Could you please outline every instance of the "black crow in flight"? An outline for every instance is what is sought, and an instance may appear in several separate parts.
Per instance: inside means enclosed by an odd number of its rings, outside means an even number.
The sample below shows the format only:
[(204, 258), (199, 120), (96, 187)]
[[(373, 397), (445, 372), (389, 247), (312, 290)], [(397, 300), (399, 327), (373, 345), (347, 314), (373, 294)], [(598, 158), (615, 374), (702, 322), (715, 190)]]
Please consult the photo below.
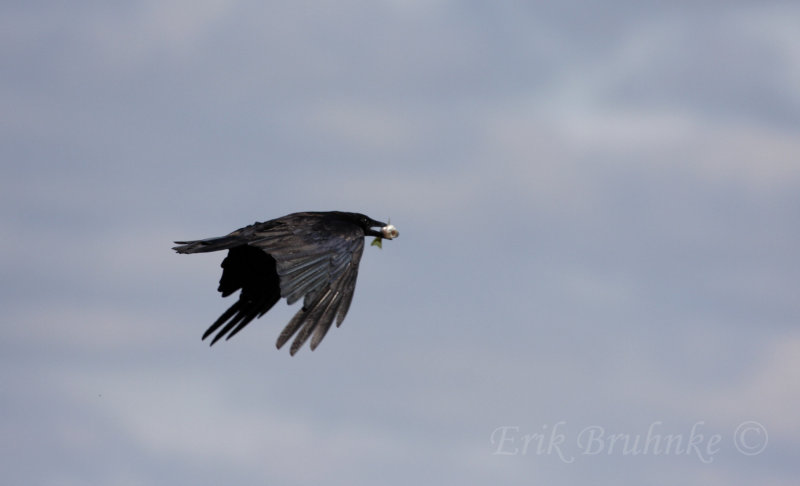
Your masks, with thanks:
[(203, 335), (203, 340), (222, 326), (211, 342), (212, 345), (224, 336), (228, 340), (255, 318), (263, 316), (282, 296), (290, 305), (303, 297), (303, 306), (281, 332), (276, 344), (279, 349), (296, 333), (290, 349), (291, 356), (312, 336), (310, 347), (314, 351), (336, 318), (337, 328), (344, 319), (352, 300), (365, 236), (376, 236), (372, 243), (380, 246), (381, 238), (394, 239), (399, 233), (394, 226), (374, 220), (361, 213), (335, 212), (300, 212), (241, 228), (225, 236), (194, 241), (177, 241), (173, 249), (180, 253), (194, 253), (228, 250), (228, 254), (221, 264), (223, 271), (218, 290), (225, 297), (241, 289), (239, 299), (211, 325)]

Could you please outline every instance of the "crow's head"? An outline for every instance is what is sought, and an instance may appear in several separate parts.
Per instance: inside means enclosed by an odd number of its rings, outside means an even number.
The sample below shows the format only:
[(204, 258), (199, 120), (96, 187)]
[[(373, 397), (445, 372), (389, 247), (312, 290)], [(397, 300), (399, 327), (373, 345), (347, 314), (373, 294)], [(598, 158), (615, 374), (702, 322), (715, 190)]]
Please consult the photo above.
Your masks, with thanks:
[(358, 213), (343, 213), (347, 215), (347, 218), (359, 225), (363, 229), (365, 236), (373, 236), (378, 238), (393, 239), (400, 235), (399, 234), (398, 230), (392, 225), (372, 219), (365, 215)]

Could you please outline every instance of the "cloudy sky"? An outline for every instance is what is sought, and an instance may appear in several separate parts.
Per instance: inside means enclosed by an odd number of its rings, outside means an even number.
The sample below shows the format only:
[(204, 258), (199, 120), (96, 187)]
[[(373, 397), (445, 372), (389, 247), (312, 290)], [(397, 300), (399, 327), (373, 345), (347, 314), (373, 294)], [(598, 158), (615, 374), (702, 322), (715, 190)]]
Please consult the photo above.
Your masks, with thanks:
[[(800, 474), (800, 255), (800, 4), (774, 1), (679, 2), (496, 2), (421, 0), (284, 2), (184, 1), (123, 2), (4, 2), (0, 8), (0, 215), (0, 304), (0, 467), (9, 485), (410, 484), (793, 485)], [(200, 334), (230, 303), (216, 293), (222, 254), (176, 255), (171, 241), (221, 235), (245, 225), (299, 210), (360, 211), (398, 226), (400, 239), (365, 250), (354, 304), (341, 328), (332, 330), (317, 351), (276, 351), (273, 341), (295, 310), (282, 304), (229, 341), (208, 348)]]

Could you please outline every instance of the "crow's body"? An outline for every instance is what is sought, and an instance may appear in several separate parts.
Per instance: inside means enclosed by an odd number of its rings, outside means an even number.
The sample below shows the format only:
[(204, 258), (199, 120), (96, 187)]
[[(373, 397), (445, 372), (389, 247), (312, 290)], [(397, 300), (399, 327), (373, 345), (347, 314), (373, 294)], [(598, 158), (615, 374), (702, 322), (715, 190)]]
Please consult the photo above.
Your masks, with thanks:
[(228, 254), (222, 263), (223, 272), (218, 289), (224, 298), (241, 289), (239, 299), (208, 328), (202, 339), (217, 331), (211, 345), (223, 337), (231, 338), (255, 318), (263, 316), (282, 296), (290, 305), (303, 297), (303, 306), (282, 331), (276, 343), (279, 348), (296, 334), (290, 349), (292, 355), (311, 337), (311, 350), (315, 349), (336, 319), (336, 326), (341, 324), (349, 308), (355, 287), (359, 262), (363, 251), (365, 235), (391, 239), (397, 236), (397, 231), (391, 226), (361, 214), (334, 211), (294, 213), (280, 218), (242, 228), (222, 237), (176, 243), (181, 245), (173, 248), (179, 253), (192, 253), (228, 250)]

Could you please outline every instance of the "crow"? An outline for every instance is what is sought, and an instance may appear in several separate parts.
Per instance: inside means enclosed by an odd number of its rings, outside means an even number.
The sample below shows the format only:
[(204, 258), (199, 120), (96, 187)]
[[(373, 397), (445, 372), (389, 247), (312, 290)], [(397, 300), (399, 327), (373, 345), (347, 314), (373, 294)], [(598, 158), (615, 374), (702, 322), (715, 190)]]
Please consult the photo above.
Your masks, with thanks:
[(229, 340), (255, 318), (261, 318), (282, 296), (290, 305), (303, 297), (303, 305), (279, 335), (275, 346), (279, 349), (296, 333), (289, 352), (293, 356), (311, 336), (311, 351), (319, 345), (335, 319), (337, 327), (342, 323), (350, 306), (355, 288), (358, 269), (364, 246), (364, 236), (374, 236), (373, 244), (380, 246), (381, 238), (392, 239), (400, 235), (395, 227), (358, 213), (333, 211), (329, 212), (298, 212), (268, 221), (256, 223), (237, 230), (225, 236), (193, 241), (176, 241), (177, 246), (172, 249), (179, 253), (196, 253), (229, 250), (221, 265), (223, 269), (218, 290), (224, 298), (241, 289), (239, 299), (212, 324), (202, 336), (203, 340), (219, 329), (210, 345), (225, 337)]

